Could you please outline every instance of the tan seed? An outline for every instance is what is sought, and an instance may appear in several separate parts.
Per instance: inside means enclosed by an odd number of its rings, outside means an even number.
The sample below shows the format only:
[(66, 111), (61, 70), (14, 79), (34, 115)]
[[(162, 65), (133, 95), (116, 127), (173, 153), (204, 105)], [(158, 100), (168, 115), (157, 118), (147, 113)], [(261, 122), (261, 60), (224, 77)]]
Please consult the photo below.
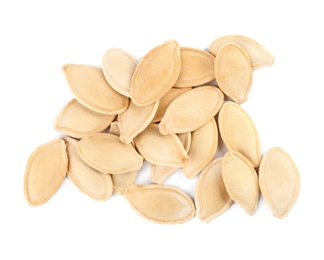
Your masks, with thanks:
[(119, 137), (120, 135), (120, 130), (119, 125), (117, 121), (115, 121), (111, 123), (110, 126), (109, 130), (109, 134), (111, 134), (115, 135)]

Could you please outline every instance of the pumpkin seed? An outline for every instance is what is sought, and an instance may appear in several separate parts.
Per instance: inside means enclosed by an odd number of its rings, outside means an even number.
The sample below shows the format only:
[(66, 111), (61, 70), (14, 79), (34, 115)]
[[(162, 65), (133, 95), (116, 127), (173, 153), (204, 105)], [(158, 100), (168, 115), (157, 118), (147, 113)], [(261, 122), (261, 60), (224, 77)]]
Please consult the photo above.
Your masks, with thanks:
[(105, 200), (109, 198), (112, 194), (113, 190), (112, 180), (110, 175), (105, 173), (100, 172), (92, 168), (85, 163), (79, 156), (77, 152), (77, 146), (79, 141), (72, 138), (67, 137), (63, 139), (66, 141), (68, 156), (69, 163), (68, 164), (68, 176), (70, 180), (74, 183), (77, 188), (91, 198), (98, 200)]
[(259, 181), (261, 193), (272, 212), (275, 217), (280, 218), (286, 217), (296, 201), (300, 190), (300, 176), (296, 166), (290, 155), (281, 148), (276, 147), (269, 150), (264, 156), (261, 162), (259, 170)]
[(58, 131), (66, 134), (73, 137), (77, 138), (81, 138), (87, 135), (100, 132), (106, 129), (114, 119), (116, 115), (109, 115), (101, 114), (89, 109), (78, 102), (76, 99), (73, 99), (63, 107), (59, 114), (54, 121), (54, 128)]
[(235, 151), (229, 151), (223, 156), (222, 169), (222, 174), (224, 183), (227, 191), (231, 198), (243, 208), (249, 215), (253, 215), (257, 208), (259, 193), (258, 179), (257, 174), (249, 160), (239, 153)]
[(229, 43), (220, 48), (217, 54), (215, 61), (215, 74), (216, 80), (220, 89), (230, 98), (237, 103), (241, 104), (245, 102), (248, 98), (249, 91), (252, 85), (252, 71), (250, 61), (248, 56), (244, 50), (239, 46), (233, 43)]
[(191, 219), (195, 214), (195, 207), (191, 198), (183, 192), (175, 188), (154, 184), (152, 185), (141, 185), (139, 186), (133, 185), (127, 188), (124, 194), (125, 198), (134, 210), (143, 217), (153, 222), (164, 224), (176, 224), (183, 223)]
[(150, 50), (140, 61), (136, 68), (132, 78), (130, 92), (133, 102), (138, 106), (147, 106), (157, 101), (173, 87), (179, 76), (181, 66), (180, 57), (180, 49), (179, 45), (176, 41), (170, 40)]
[(221, 47), (229, 43), (234, 43), (240, 46), (245, 50), (248, 55), (251, 62), (252, 69), (255, 70), (267, 66), (271, 66), (274, 62), (275, 58), (267, 49), (260, 44), (254, 40), (245, 36), (239, 35), (228, 35), (230, 36), (225, 36), (217, 39), (212, 42), (210, 46), (210, 50), (216, 57), (218, 54), (218, 52)]
[(259, 136), (255, 126), (253, 122), (245, 110), (238, 105), (232, 102), (226, 102), (222, 107), (219, 113), (218, 122), (220, 133), (223, 141), (228, 150), (232, 150), (237, 151), (247, 158), (252, 164), (255, 167), (259, 166), (261, 158), (260, 145)]
[(222, 158), (219, 158), (212, 161), (201, 173), (198, 180), (195, 192), (196, 216), (205, 223), (209, 223), (213, 219), (221, 214), (229, 208), (232, 204), (232, 200), (228, 194), (225, 187), (222, 175)]
[(160, 132), (164, 135), (174, 133), (181, 133), (190, 132), (195, 130), (203, 126), (215, 116), (219, 110), (222, 105), (224, 97), (223, 93), (217, 88), (213, 86), (206, 86), (202, 87), (199, 87), (186, 92), (171, 102), (166, 111), (159, 125)]
[(81, 104), (96, 112), (104, 114), (114, 115), (125, 111), (128, 105), (129, 99), (115, 91), (108, 83), (105, 78), (103, 74), (102, 69), (95, 67), (86, 65), (68, 64), (62, 67), (70, 87), (76, 98)]
[(107, 51), (104, 55), (102, 63), (102, 67), (105, 78), (114, 90), (125, 96), (130, 97), (130, 91), (131, 79), (135, 69), (138, 63), (136, 59), (124, 50), (115, 48), (112, 48), (107, 50)]
[(132, 171), (138, 170), (142, 167), (143, 163), (143, 157), (138, 154), (131, 144), (126, 144), (120, 141), (117, 136), (110, 134), (102, 133), (98, 133), (100, 134), (95, 134), (84, 137), (79, 143), (77, 148), (79, 156), (90, 166), (97, 170), (101, 172), (112, 174), (120, 174)]
[(117, 121), (115, 121), (110, 124), (109, 134), (111, 134), (115, 135), (119, 137), (120, 135), (120, 130), (119, 125)]
[(28, 160), (24, 177), (24, 191), (27, 202), (32, 206), (38, 206), (43, 204), (49, 200), (54, 195), (61, 185), (66, 175), (68, 162), (66, 150), (66, 146), (63, 140), (56, 139), (38, 147), (33, 151)]

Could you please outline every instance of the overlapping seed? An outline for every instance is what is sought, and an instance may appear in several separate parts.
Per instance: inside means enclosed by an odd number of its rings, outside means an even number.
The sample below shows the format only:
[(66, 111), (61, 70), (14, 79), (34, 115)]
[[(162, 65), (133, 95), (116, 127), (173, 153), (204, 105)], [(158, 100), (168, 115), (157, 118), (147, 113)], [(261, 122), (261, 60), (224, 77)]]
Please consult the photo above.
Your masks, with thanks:
[[(121, 49), (111, 48), (103, 55), (102, 68), (85, 65), (68, 64), (62, 68), (74, 98), (63, 107), (54, 122), (54, 128), (64, 134), (60, 138), (42, 145), (33, 152), (28, 160), (24, 180), (24, 189), (27, 202), (33, 206), (41, 205), (50, 199), (60, 187), (67, 173), (69, 178), (81, 192), (96, 200), (107, 200), (114, 193), (123, 195), (133, 209), (146, 219), (161, 224), (174, 224), (188, 222), (197, 213), (198, 218), (207, 223), (227, 210), (233, 201), (246, 210), (249, 215), (253, 215), (258, 207), (259, 189), (275, 217), (282, 218), (287, 216), (297, 199), (300, 187), (300, 177), (297, 167), (289, 155), (280, 148), (274, 148), (265, 154), (262, 161), (259, 136), (252, 119), (239, 105), (247, 100), (252, 84), (252, 70), (273, 64), (274, 58), (270, 52), (253, 39), (238, 35), (231, 35), (216, 39), (210, 45), (211, 53), (194, 48), (183, 47), (175, 40), (167, 41), (151, 50), (138, 61), (129, 53)], [(170, 174), (181, 167), (184, 175), (188, 178), (198, 177), (194, 200), (177, 188), (161, 185)], [(144, 159), (151, 164), (151, 181), (158, 184), (136, 185), (135, 178), (141, 171)], [(228, 150), (224, 157), (219, 157), (218, 140), (217, 120), (221, 139)], [(224, 95), (233, 100), (224, 103)], [(259, 166), (259, 179), (257, 174)]]

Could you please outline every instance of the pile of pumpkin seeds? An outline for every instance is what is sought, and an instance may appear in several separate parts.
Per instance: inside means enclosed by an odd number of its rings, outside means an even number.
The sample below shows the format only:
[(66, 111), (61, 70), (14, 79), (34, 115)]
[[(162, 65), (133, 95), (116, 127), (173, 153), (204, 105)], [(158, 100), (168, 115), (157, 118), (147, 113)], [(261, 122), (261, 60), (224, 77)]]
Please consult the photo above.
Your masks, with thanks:
[[(170, 40), (152, 49), (139, 61), (122, 49), (111, 48), (103, 55), (102, 68), (85, 65), (67, 64), (62, 67), (68, 84), (75, 97), (64, 106), (54, 121), (54, 129), (66, 135), (39, 146), (28, 159), (24, 180), (24, 191), (27, 202), (32, 206), (39, 206), (48, 201), (60, 187), (66, 175), (84, 193), (95, 200), (107, 200), (113, 193), (122, 194), (136, 212), (151, 221), (165, 224), (184, 223), (195, 216), (207, 223), (228, 209), (235, 201), (251, 216), (256, 212), (260, 191), (275, 217), (282, 218), (286, 216), (295, 203), (300, 189), (300, 179), (298, 171), (292, 159), (281, 147), (271, 148), (262, 158), (258, 132), (247, 112), (238, 105), (247, 101), (252, 82), (252, 71), (274, 63), (274, 55), (254, 40), (238, 34), (215, 39), (210, 45), (210, 52), (188, 47), (180, 47), (177, 41)], [(193, 178), (199, 174), (194, 199), (176, 188), (163, 185), (164, 180), (180, 167), (187, 178)], [(133, 184), (145, 160), (151, 164), (150, 172), (152, 184), (142, 185)], [(228, 151), (223, 157), (213, 160), (218, 146), (218, 131)]]

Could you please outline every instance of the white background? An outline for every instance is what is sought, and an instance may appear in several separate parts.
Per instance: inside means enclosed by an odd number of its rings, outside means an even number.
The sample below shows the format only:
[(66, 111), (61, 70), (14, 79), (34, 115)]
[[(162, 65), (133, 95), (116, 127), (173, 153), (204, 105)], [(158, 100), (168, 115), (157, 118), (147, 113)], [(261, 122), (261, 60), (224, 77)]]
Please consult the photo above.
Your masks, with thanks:
[[(323, 211), (324, 188), (323, 153), (323, 79), (324, 71), (323, 10), (318, 1), (172, 1), (0, 1), (0, 47), (1, 129), (0, 230), (0, 259), (204, 259), (297, 259), (323, 259), (324, 216)], [(289, 152), (299, 168), (301, 177), (301, 190), (299, 198), (287, 218), (281, 220), (274, 218), (262, 198), (255, 216), (250, 217), (235, 203), (230, 209), (207, 225), (195, 218), (182, 225), (161, 225), (149, 222), (136, 214), (122, 197), (115, 195), (105, 202), (95, 201), (80, 193), (67, 178), (60, 189), (49, 202), (39, 207), (28, 207), (23, 195), (23, 179), (26, 163), (31, 152), (38, 146), (58, 136), (51, 124), (62, 107), (73, 97), (60, 69), (66, 63), (76, 63), (100, 66), (103, 54), (109, 48), (116, 47), (124, 49), (139, 58), (152, 48), (169, 39), (176, 39), (181, 45), (206, 49), (215, 38), (229, 34), (243, 34), (256, 40), (269, 49), (276, 58), (275, 65), (254, 71), (254, 80), (249, 99), (243, 106), (253, 119), (259, 131), (263, 153), (273, 146), (280, 146)], [(195, 180), (188, 181), (178, 172), (168, 183), (181, 187), (192, 196), (194, 191)], [(146, 166), (137, 182), (143, 183), (148, 180), (148, 169)]]

